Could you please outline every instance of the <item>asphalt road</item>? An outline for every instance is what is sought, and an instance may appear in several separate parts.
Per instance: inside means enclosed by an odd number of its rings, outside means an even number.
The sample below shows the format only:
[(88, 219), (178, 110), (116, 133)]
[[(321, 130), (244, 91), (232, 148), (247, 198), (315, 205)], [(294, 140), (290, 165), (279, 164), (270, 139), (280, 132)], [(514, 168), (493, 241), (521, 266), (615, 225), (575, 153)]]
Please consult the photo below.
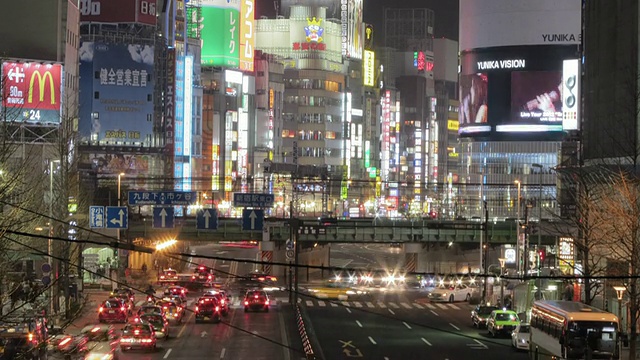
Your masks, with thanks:
[(403, 359), (465, 360), (474, 358), (487, 359), (507, 358), (512, 359), (527, 359), (527, 353), (517, 353), (510, 345), (510, 339), (492, 339), (484, 329), (479, 330), (471, 326), (470, 313), (472, 306), (466, 303), (440, 304), (429, 303), (425, 292), (406, 291), (397, 291), (377, 292), (367, 299), (343, 302), (312, 299), (308, 298), (300, 301), (306, 308), (308, 319), (321, 346), (325, 359), (351, 359), (355, 358), (388, 360)]

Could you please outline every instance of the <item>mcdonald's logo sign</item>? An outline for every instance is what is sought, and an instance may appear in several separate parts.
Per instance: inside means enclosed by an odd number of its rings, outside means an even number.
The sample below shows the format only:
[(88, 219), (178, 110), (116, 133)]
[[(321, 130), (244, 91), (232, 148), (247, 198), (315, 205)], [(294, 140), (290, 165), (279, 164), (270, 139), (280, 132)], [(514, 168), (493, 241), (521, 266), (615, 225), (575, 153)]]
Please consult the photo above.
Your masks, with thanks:
[(39, 70), (35, 70), (32, 74), (29, 84), (29, 88), (27, 104), (34, 104), (33, 97), (35, 88), (34, 85), (38, 84), (38, 90), (39, 97), (36, 101), (36, 104), (44, 103), (45, 99), (45, 89), (47, 78), (49, 81), (49, 95), (51, 105), (56, 105), (56, 94), (54, 81), (53, 76), (50, 71), (45, 71), (43, 76)]

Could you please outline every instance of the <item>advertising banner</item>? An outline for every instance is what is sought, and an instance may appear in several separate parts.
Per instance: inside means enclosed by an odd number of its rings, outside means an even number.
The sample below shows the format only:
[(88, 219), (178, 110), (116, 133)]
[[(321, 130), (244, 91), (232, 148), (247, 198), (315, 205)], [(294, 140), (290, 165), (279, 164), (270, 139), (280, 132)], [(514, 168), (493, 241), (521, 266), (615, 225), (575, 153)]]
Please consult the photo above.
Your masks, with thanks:
[(29, 62), (22, 63), (12, 62), (2, 62), (3, 92), (2, 105), (6, 110), (6, 121), (42, 123), (60, 123), (62, 88), (61, 82), (63, 70), (61, 64), (44, 64)]
[(79, 5), (81, 22), (114, 23), (140, 23), (150, 25), (156, 25), (157, 5), (157, 0), (80, 0)]
[(153, 122), (154, 106), (153, 102), (154, 86), (154, 46), (127, 44), (115, 44), (84, 42), (80, 49), (80, 63), (81, 85), (80, 108), (81, 118), (79, 129), (81, 136), (96, 141), (140, 143), (150, 141), (153, 133)]
[(579, 116), (580, 112), (579, 99), (581, 99), (580, 88), (580, 64), (579, 59), (571, 59), (569, 60), (564, 60), (562, 76), (563, 77), (561, 94), (563, 106), (562, 110), (563, 114), (563, 128), (565, 131), (570, 130), (579, 130)]
[(202, 43), (202, 52), (201, 61), (202, 65), (234, 67), (239, 67), (240, 39), (240, 0), (202, 0), (201, 5), (201, 9), (203, 18), (201, 35)]
[(146, 180), (150, 172), (150, 165), (152, 162), (152, 157), (149, 155), (142, 155), (138, 154), (134, 155), (124, 154), (95, 153), (88, 156), (91, 164), (91, 168), (96, 171), (98, 178), (114, 178), (119, 174), (124, 173), (128, 180), (133, 179), (134, 188), (139, 189), (147, 188)]
[(240, 70), (247, 71), (253, 71), (254, 67), (255, 32), (255, 0), (241, 0), (241, 14), (240, 37), (240, 49), (239, 53), (240, 59)]
[(375, 86), (375, 53), (369, 50), (365, 50), (364, 53), (363, 69), (364, 77), (364, 81), (363, 82), (365, 86), (369, 86), (371, 87)]
[(175, 128), (175, 111), (176, 63), (176, 50), (172, 48), (173, 49), (168, 49), (167, 56), (167, 88), (165, 92), (164, 102), (165, 106), (164, 113), (165, 135), (165, 153), (171, 156), (174, 154), (175, 142), (174, 144)]
[(363, 0), (349, 0), (348, 5), (348, 24), (347, 57), (354, 59), (362, 59), (364, 44), (364, 34), (363, 9)]
[(562, 98), (560, 94), (562, 87), (562, 73), (558, 71), (542, 71), (538, 72), (511, 72), (511, 103), (512, 119), (517, 122), (530, 124), (539, 123), (558, 123), (562, 121)]

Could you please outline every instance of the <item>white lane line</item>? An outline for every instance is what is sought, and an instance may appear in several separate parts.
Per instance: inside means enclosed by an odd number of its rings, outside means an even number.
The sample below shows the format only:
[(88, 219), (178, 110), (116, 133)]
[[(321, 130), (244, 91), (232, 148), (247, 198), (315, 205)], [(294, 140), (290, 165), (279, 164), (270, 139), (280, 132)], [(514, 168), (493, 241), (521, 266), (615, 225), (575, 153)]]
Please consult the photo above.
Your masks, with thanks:
[(440, 308), (445, 310), (448, 308), (443, 304), (439, 303), (435, 304)]
[(332, 308), (333, 307), (338, 307), (338, 304), (334, 302), (330, 302)]
[(474, 341), (485, 349), (489, 349), (488, 348), (485, 344), (480, 341), (476, 339), (474, 339)]
[(312, 307), (313, 306), (313, 302), (310, 300), (306, 300), (306, 304), (308, 307)]
[(430, 309), (436, 309), (436, 308), (433, 304), (429, 303), (425, 305)]
[(449, 307), (453, 309), (459, 310), (461, 309), (457, 306), (453, 304), (449, 304)]
[(419, 309), (423, 309), (425, 308), (421, 305), (417, 303), (413, 303), (413, 306)]
[(354, 302), (355, 307), (357, 308), (361, 308), (364, 306), (359, 302)]
[(380, 302), (377, 303), (377, 304), (379, 307), (384, 309), (385, 307), (386, 309), (386, 305), (384, 303)]
[(367, 307), (372, 308), (376, 307), (375, 306), (372, 302), (366, 302)]
[(421, 338), (422, 341), (429, 346), (433, 346), (432, 345), (429, 341), (424, 338)]
[(166, 352), (164, 356), (163, 355), (163, 359), (167, 359), (172, 351), (172, 350), (170, 347)]
[(370, 336), (368, 338), (373, 345), (377, 345), (376, 341)]
[(460, 328), (455, 325), (451, 323), (448, 324), (453, 327), (455, 329), (459, 331), (460, 331)]
[(318, 300), (318, 305), (321, 307), (325, 307), (326, 305), (324, 301)]
[(387, 357), (382, 358), (385, 360), (391, 360)]
[(222, 348), (220, 355), (220, 359), (223, 359), (225, 356), (226, 352), (226, 348)]
[(407, 323), (403, 321), (403, 323), (405, 326), (406, 327), (409, 329), (412, 329), (412, 327)]
[(355, 321), (357, 325), (361, 328), (364, 326), (357, 320)]
[(395, 315), (395, 313), (392, 309), (388, 309), (389, 312), (393, 315)]
[(403, 307), (407, 309), (412, 309), (412, 306), (408, 304), (403, 302), (404, 303), (399, 304)]
[(392, 307), (397, 309), (401, 307), (395, 303), (391, 302), (388, 304)]
[(434, 316), (439, 316), (439, 314), (432, 310), (430, 310), (432, 314), (436, 315)]
[(348, 313), (352, 313), (351, 309), (347, 307), (345, 308)]
[(344, 306), (349, 307), (350, 305), (348, 301), (343, 301), (340, 303)]

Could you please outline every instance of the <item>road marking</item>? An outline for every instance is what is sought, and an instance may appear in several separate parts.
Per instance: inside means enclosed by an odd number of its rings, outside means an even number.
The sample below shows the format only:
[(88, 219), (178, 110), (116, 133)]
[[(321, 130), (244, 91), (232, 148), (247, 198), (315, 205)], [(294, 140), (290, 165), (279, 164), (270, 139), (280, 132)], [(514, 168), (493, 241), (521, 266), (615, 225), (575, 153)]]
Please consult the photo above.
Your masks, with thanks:
[[(283, 313), (279, 311), (278, 313), (278, 317), (280, 328), (281, 339), (285, 346), (282, 346), (283, 355), (282, 360), (291, 360), (289, 348), (290, 340), (286, 330), (284, 318)], [(235, 316), (237, 312), (234, 312), (232, 317), (229, 321), (229, 323), (232, 323)]]
[(404, 303), (399, 304), (401, 305), (405, 308), (408, 309), (412, 309), (412, 306), (408, 304), (403, 302)]
[(459, 331), (460, 331), (460, 328), (455, 325), (451, 323), (448, 324), (450, 325), (455, 329)]
[(344, 306), (348, 307), (350, 306), (349, 302), (345, 301), (343, 301), (340, 303)]
[(363, 306), (360, 302), (354, 302), (355, 307), (360, 308), (364, 307)]
[(331, 306), (334, 307), (338, 307), (338, 304), (334, 302), (330, 302)]
[(222, 348), (220, 355), (220, 359), (223, 359), (225, 356), (226, 352), (226, 348)]
[(345, 308), (348, 313), (352, 313), (350, 308), (347, 307)]
[(372, 308), (376, 307), (375, 306), (372, 302), (366, 302), (367, 307)]
[(424, 307), (419, 304), (415, 303), (413, 303), (413, 306), (419, 309), (424, 309)]
[(386, 308), (386, 305), (383, 303), (379, 302), (377, 303), (380, 308)]
[(313, 302), (310, 300), (306, 300), (306, 304), (308, 307), (312, 307), (313, 306)]
[(357, 325), (361, 328), (364, 326), (357, 320), (355, 321)]
[(431, 313), (435, 315), (435, 316), (439, 316), (439, 314), (432, 310), (431, 309)]
[(391, 360), (387, 357), (384, 357), (384, 360)]
[(178, 338), (182, 336), (185, 330), (187, 325), (194, 316), (195, 313), (191, 312), (189, 317), (186, 322), (185, 321), (181, 328), (177, 336)]
[(326, 305), (324, 301), (318, 300), (318, 305), (321, 307), (325, 307)]
[(485, 349), (489, 349), (488, 348), (485, 344), (480, 341), (476, 339), (474, 339), (475, 342), (483, 348)]
[(393, 310), (389, 309), (387, 310), (393, 315), (395, 315), (395, 312)]
[(164, 356), (163, 355), (163, 359), (167, 359), (170, 354), (172, 351), (172, 350), (170, 347), (166, 352)]
[(403, 323), (408, 329), (412, 329), (412, 327), (407, 323), (403, 321)]
[(448, 308), (443, 304), (439, 303), (435, 304), (440, 308), (445, 310)]
[(373, 345), (377, 345), (376, 341), (370, 336), (368, 338)]
[(391, 302), (388, 304), (392, 307), (397, 309), (401, 307), (395, 303)]
[(454, 304), (449, 304), (449, 307), (453, 309), (460, 310), (460, 308)]
[(425, 305), (430, 309), (436, 309), (436, 308), (433, 304), (429, 303)]
[(421, 338), (422, 341), (429, 346), (433, 346), (432, 345), (429, 341), (424, 338)]

